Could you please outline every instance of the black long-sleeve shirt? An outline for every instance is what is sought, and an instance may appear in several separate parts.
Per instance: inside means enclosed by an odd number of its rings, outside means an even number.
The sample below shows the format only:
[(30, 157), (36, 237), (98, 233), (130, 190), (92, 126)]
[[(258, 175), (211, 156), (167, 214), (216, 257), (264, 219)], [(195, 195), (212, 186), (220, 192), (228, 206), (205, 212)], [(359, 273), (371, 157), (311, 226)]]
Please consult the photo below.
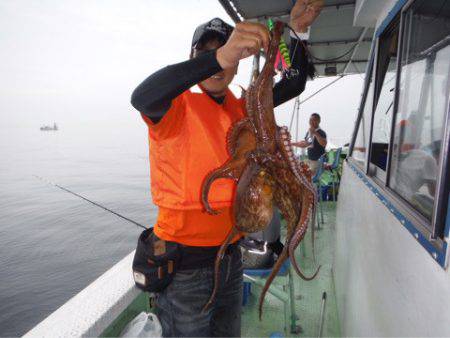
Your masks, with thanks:
[[(212, 50), (189, 60), (176, 64), (165, 67), (151, 75), (140, 84), (134, 91), (132, 95), (131, 102), (134, 108), (149, 118), (155, 123), (159, 122), (164, 115), (170, 108), (172, 100), (189, 88), (202, 81), (223, 70), (216, 59), (216, 51)], [(298, 76), (289, 78), (283, 77), (280, 81), (276, 83), (273, 89), (273, 96), (274, 106), (277, 106), (299, 95), (304, 90), (308, 74), (312, 76), (314, 71), (312, 65), (308, 60), (305, 48), (298, 40), (291, 38), (290, 57), (292, 61), (291, 68), (298, 70)]]

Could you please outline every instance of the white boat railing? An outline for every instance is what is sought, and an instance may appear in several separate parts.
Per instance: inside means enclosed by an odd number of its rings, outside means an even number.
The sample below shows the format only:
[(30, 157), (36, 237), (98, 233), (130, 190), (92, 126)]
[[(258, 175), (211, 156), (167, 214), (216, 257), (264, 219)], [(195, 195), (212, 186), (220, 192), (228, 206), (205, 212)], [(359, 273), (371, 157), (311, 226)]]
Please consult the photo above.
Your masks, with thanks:
[(132, 274), (132, 263), (134, 252), (133, 251), (110, 269), (41, 322), (27, 333), (23, 337), (79, 337), (84, 336), (95, 337), (100, 335), (132, 302), (141, 292), (135, 285)]

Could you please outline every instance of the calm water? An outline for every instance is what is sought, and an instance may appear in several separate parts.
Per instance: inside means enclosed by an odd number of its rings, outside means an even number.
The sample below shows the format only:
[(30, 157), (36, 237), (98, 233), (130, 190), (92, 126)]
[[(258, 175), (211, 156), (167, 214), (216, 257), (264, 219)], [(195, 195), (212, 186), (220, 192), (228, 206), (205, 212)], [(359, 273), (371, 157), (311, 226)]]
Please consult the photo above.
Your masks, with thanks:
[(156, 210), (152, 204), (149, 192), (147, 141), (144, 126), (138, 121), (134, 124), (110, 126), (61, 124), (58, 132), (41, 132), (38, 125), (31, 127), (0, 127), (0, 336), (18, 336), (26, 332), (134, 249), (140, 228), (120, 218), (39, 180), (32, 175), (38, 175), (78, 193), (147, 226), (155, 220)]
[[(16, 113), (9, 118), (7, 112), (0, 111), (0, 184), (0, 336), (17, 336), (26, 332), (134, 249), (141, 228), (38, 179), (34, 175), (39, 176), (69, 189), (147, 226), (154, 223), (156, 216), (156, 207), (152, 204), (149, 189), (148, 141), (144, 124), (128, 104), (123, 104), (115, 113), (109, 113), (110, 109), (81, 113), (61, 112), (59, 121), (60, 131), (40, 132), (38, 123), (29, 122), (40, 120), (46, 114)], [(322, 125), (329, 137), (330, 143), (341, 145), (349, 140), (353, 126), (354, 112), (348, 109), (357, 106), (360, 94), (355, 94), (345, 101), (321, 100), (322, 109), (318, 109), (317, 101), (312, 100), (302, 105), (299, 134), (300, 138), (306, 133), (309, 112), (320, 111), (323, 119)], [(362, 80), (348, 77), (331, 89), (331, 97), (342, 97), (349, 87), (360, 88)], [(279, 125), (289, 125), (293, 105), (292, 101), (277, 109), (277, 118)], [(312, 92), (330, 79), (308, 82), (308, 89)], [(127, 97), (116, 99), (123, 103), (128, 101)], [(41, 123), (54, 123), (52, 119)]]

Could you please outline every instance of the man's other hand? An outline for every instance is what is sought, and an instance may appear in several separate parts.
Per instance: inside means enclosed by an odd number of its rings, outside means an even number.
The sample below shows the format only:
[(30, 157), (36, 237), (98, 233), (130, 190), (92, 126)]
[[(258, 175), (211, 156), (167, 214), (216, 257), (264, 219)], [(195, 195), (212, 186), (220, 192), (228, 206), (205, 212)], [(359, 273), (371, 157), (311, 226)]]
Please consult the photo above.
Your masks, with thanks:
[(249, 56), (259, 53), (262, 48), (267, 51), (269, 44), (269, 30), (263, 25), (258, 23), (242, 22), (237, 24), (226, 44), (218, 49), (217, 52), (216, 57), (219, 64), (223, 69), (232, 68), (238, 65), (239, 61)]
[(291, 11), (290, 16), (290, 26), (297, 32), (306, 32), (307, 28), (311, 25), (320, 13), (324, 5), (324, 0), (297, 0), (294, 6)]

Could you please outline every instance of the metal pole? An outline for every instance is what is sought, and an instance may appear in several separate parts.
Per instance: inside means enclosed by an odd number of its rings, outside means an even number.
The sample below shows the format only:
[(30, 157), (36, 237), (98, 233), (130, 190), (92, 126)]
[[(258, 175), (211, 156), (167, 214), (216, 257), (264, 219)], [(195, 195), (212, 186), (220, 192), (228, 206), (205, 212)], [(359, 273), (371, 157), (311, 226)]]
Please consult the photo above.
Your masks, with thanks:
[(295, 286), (294, 282), (291, 268), (289, 268), (288, 273), (288, 277), (290, 305), (290, 309), (291, 329), (291, 333), (297, 333), (298, 329), (296, 323), (297, 320), (295, 308)]
[(299, 135), (299, 108), (298, 110), (299, 106), (298, 104), (297, 106), (297, 110), (296, 114), (297, 112), (296, 125), (296, 134), (295, 141), (298, 142), (299, 138), (298, 133)]
[[(286, 292), (275, 285), (271, 285), (267, 292), (271, 294), (277, 298), (285, 303), (289, 301), (289, 296)], [(264, 288), (266, 281), (266, 279), (254, 278), (245, 274), (244, 275), (244, 279), (247, 279), (252, 282), (256, 285), (262, 288)]]
[(236, 23), (240, 22), (241, 20), (240, 14), (237, 11), (231, 4), (230, 0), (219, 0), (220, 3), (227, 13), (233, 20)]
[(348, 62), (344, 68), (343, 72), (341, 73), (345, 74), (351, 63), (354, 57), (355, 56), (359, 46), (363, 40), (366, 33), (368, 29), (369, 28), (365, 27), (360, 35), (360, 36), (352, 53), (350, 57)]
[(325, 317), (326, 301), (327, 297), (327, 293), (325, 292), (323, 292), (322, 297), (321, 309), (320, 313), (319, 322), (319, 326), (318, 337), (321, 338), (323, 333), (323, 329)]
[(249, 85), (255, 81), (259, 75), (260, 71), (260, 52), (253, 57), (252, 71), (251, 74), (250, 83)]
[(292, 131), (292, 127), (294, 119), (294, 117), (296, 113), (297, 103), (298, 105), (299, 100), (299, 96), (297, 96), (296, 101), (295, 99), (293, 111), (292, 113), (290, 122), (289, 127), (289, 132), (291, 133)]

